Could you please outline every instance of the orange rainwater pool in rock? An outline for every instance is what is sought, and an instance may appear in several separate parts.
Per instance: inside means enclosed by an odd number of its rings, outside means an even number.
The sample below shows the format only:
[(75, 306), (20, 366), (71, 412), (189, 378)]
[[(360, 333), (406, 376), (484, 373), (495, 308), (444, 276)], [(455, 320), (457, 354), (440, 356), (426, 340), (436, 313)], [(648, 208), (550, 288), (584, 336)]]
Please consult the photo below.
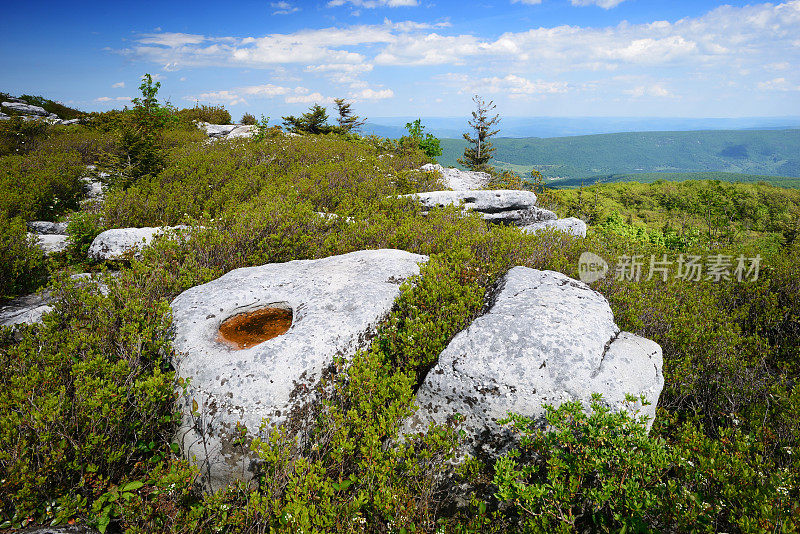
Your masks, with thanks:
[(292, 324), (293, 315), (290, 309), (270, 307), (236, 315), (224, 321), (219, 327), (219, 339), (236, 350), (240, 350), (252, 347), (265, 341), (274, 338), (287, 332)]

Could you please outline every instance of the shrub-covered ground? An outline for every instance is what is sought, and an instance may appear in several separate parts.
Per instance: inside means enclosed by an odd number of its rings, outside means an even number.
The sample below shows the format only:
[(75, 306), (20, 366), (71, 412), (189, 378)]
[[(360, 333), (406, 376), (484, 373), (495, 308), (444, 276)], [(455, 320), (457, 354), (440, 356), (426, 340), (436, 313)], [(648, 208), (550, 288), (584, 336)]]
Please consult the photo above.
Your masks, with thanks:
[[(796, 193), (751, 184), (746, 191), (714, 183), (623, 185), (569, 192), (540, 191), (541, 201), (566, 215), (581, 213), (593, 223), (585, 240), (550, 232), (533, 236), (446, 208), (423, 217), (415, 203), (396, 195), (442, 188), (435, 175), (414, 170), (429, 160), (415, 144), (338, 134), (288, 137), (274, 131), (257, 139), (211, 142), (182, 122), (165, 122), (163, 134), (153, 140), (154, 172), (136, 174), (119, 155), (143, 145), (124, 145), (125, 115), (96, 117), (94, 126), (55, 128), (33, 134), (33, 148), (0, 155), (0, 252), (2, 292), (10, 297), (48, 280), (56, 305), (40, 325), (0, 330), (0, 529), (31, 524), (76, 522), (133, 532), (634, 532), (796, 532), (800, 527), (800, 387), (798, 383), (800, 344), (800, 245), (782, 222), (796, 220)], [(387, 247), (431, 255), (419, 278), (408, 283), (371, 346), (332, 375), (322, 403), (263, 442), (241, 442), (263, 460), (257, 480), (207, 495), (197, 484), (198, 470), (180, 459), (171, 440), (178, 419), (173, 402), (179, 388), (170, 365), (170, 300), (183, 291), (239, 267)], [(612, 263), (612, 274), (592, 285), (610, 300), (619, 327), (658, 341), (663, 348), (666, 384), (651, 433), (634, 417), (569, 404), (551, 409), (549, 434), (524, 417), (512, 416), (508, 424), (521, 434), (520, 449), (498, 462), (452, 462), (458, 427), (433, 428), (426, 436), (397, 440), (400, 422), (412, 412), (414, 390), (450, 339), (480, 313), (487, 293), (504, 272), (517, 265), (556, 270), (577, 278), (579, 256), (591, 250)], [(198, 228), (184, 240), (159, 239), (140, 259), (121, 265), (103, 293), (93, 284), (68, 279), (66, 273), (105, 267), (85, 264), (85, 245), (103, 228), (187, 224)], [(762, 256), (759, 278), (687, 281), (674, 276), (630, 279), (613, 275), (624, 256)], [(46, 262), (24, 238), (24, 220), (65, 216), (81, 200), (76, 180), (89, 164), (104, 164), (115, 174), (104, 203), (71, 216), (72, 250)], [(718, 204), (737, 233), (732, 235), (709, 214), (707, 228), (702, 215)], [(676, 207), (661, 213), (670, 193)], [(307, 430), (301, 439), (293, 432), (300, 424)]]

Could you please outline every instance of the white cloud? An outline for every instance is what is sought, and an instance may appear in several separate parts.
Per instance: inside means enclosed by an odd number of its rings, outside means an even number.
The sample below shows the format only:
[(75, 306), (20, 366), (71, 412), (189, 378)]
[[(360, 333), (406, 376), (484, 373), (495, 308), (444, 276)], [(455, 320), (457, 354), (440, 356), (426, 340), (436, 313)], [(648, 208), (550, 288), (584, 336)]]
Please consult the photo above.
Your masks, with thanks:
[(504, 77), (492, 77), (474, 78), (464, 74), (448, 73), (439, 78), (458, 87), (460, 93), (480, 93), (516, 95), (520, 96), (565, 93), (571, 88), (567, 82), (555, 81), (532, 80), (513, 74), (509, 74)]
[(664, 87), (662, 83), (655, 83), (650, 85), (642, 85), (623, 91), (623, 93), (629, 95), (634, 98), (641, 98), (647, 96), (661, 98), (675, 98), (677, 97)]
[(122, 82), (114, 83), (112, 86), (112, 88), (123, 88), (125, 87), (125, 83), (124, 81)]
[(95, 102), (101, 103), (114, 102), (130, 102), (132, 97), (110, 97), (104, 96), (95, 99)]
[(309, 94), (288, 96), (284, 99), (286, 103), (301, 103), (332, 104), (334, 99), (331, 97), (327, 97), (317, 92)]
[(763, 91), (800, 91), (800, 85), (795, 84), (788, 81), (784, 77), (780, 77), (767, 81), (757, 83), (757, 88)]
[(571, 4), (574, 6), (585, 6), (596, 5), (604, 9), (610, 9), (616, 6), (626, 0), (571, 0)]
[(393, 98), (395, 93), (390, 89), (373, 90), (370, 87), (359, 92), (353, 93), (350, 96), (355, 99), (366, 100), (379, 100)]
[(380, 7), (413, 7), (418, 5), (418, 0), (330, 0), (327, 5), (330, 7), (337, 7), (349, 4), (357, 8), (361, 8), (372, 9)]
[(511, 0), (511, 3), (520, 3), (528, 5), (537, 5), (541, 4), (542, 0)]
[(300, 8), (293, 5), (288, 2), (284, 1), (277, 2), (273, 2), (269, 5), (277, 10), (273, 12), (273, 15), (288, 15), (300, 11)]

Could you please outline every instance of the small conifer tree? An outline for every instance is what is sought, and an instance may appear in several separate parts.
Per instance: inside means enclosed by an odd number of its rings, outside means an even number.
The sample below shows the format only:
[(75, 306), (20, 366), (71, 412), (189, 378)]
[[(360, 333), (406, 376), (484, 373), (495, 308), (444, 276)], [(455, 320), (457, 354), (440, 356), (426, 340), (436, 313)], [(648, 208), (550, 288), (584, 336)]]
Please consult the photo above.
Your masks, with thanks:
[(463, 158), (456, 160), (462, 165), (472, 170), (482, 170), (486, 169), (495, 149), (489, 138), (497, 134), (500, 130), (491, 128), (500, 122), (499, 114), (490, 118), (489, 113), (496, 107), (493, 101), (486, 102), (476, 94), (473, 98), (477, 109), (472, 112), (472, 119), (468, 123), (475, 131), (474, 137), (468, 133), (463, 133), (463, 137), (470, 144), (465, 148)]
[(362, 119), (357, 115), (353, 114), (351, 107), (351, 103), (347, 102), (344, 98), (336, 98), (334, 101), (337, 107), (339, 115), (337, 121), (341, 131), (347, 133), (357, 131), (366, 123), (366, 119)]

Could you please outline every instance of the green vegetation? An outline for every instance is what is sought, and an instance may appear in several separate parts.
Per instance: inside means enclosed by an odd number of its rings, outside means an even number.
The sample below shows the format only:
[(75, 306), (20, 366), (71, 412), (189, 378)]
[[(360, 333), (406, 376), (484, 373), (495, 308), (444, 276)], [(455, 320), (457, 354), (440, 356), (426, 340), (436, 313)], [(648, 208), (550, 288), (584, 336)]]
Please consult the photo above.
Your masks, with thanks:
[(440, 140), (429, 133), (424, 132), (425, 127), (421, 124), (421, 119), (417, 119), (412, 123), (407, 123), (405, 127), (409, 134), (408, 137), (403, 136), (400, 140), (401, 143), (405, 142), (412, 146), (416, 146), (426, 154), (429, 158), (434, 159), (442, 154), (440, 146)]
[(736, 173), (714, 172), (663, 173), (644, 173), (600, 175), (577, 179), (567, 179), (552, 181), (547, 185), (560, 188), (586, 186), (594, 184), (607, 183), (635, 182), (642, 183), (652, 183), (660, 181), (670, 181), (679, 182), (689, 180), (706, 180), (741, 183), (763, 183), (781, 187), (800, 189), (800, 178)]
[[(649, 132), (624, 133), (550, 138), (499, 138), (494, 140), (496, 151), (494, 155), (495, 166), (525, 175), (535, 168), (548, 180), (559, 184), (565, 179), (569, 185), (581, 185), (574, 180), (584, 179), (589, 184), (589, 177), (616, 175), (616, 174), (712, 172), (800, 177), (800, 130), (732, 130), (727, 131)], [(444, 165), (456, 165), (458, 156), (463, 153), (467, 142), (456, 139), (443, 139), (441, 143), (443, 151), (441, 160)]]
[(197, 121), (205, 122), (213, 124), (231, 124), (232, 120), (230, 113), (222, 106), (218, 106), (200, 105), (199, 103), (193, 108), (187, 108), (176, 111), (176, 115), (181, 119), (188, 122)]
[(257, 124), (257, 120), (255, 116), (249, 113), (244, 113), (241, 119), (240, 123), (244, 125), (253, 125)]
[[(33, 135), (33, 149), (1, 156), (0, 292), (8, 296), (36, 286), (47, 273), (55, 307), (39, 325), (0, 330), (0, 528), (71, 521), (130, 532), (541, 532), (581, 530), (599, 532), (797, 532), (800, 528), (800, 382), (800, 243), (795, 239), (800, 203), (797, 191), (763, 185), (702, 182), (603, 185), (558, 191), (536, 185), (541, 201), (564, 215), (582, 215), (592, 223), (585, 240), (551, 232), (532, 236), (447, 207), (422, 216), (418, 205), (397, 195), (442, 188), (435, 175), (415, 170), (431, 159), (419, 121), (401, 142), (341, 133), (287, 136), (263, 119), (264, 136), (211, 143), (182, 121), (164, 121), (153, 145), (161, 156), (160, 165), (130, 181), (114, 180), (103, 204), (70, 217), (73, 251), (46, 263), (26, 239), (24, 219), (61, 216), (76, 208), (81, 193), (70, 193), (84, 167), (119, 151), (120, 128), (137, 117), (148, 121), (146, 94), (139, 109), (95, 115), (87, 127), (53, 127)], [(175, 394), (179, 389), (171, 365), (169, 301), (184, 290), (241, 267), (386, 247), (430, 255), (419, 276), (408, 283), (368, 349), (339, 364), (319, 387), (320, 403), (259, 442), (241, 442), (262, 460), (257, 479), (205, 495), (197, 485), (198, 471), (177, 456)], [(609, 276), (592, 285), (610, 300), (619, 327), (657, 341), (663, 348), (665, 385), (651, 433), (633, 416), (609, 413), (597, 406), (587, 414), (571, 403), (549, 410), (550, 433), (521, 416), (511, 416), (509, 429), (521, 434), (518, 449), (497, 462), (454, 459), (459, 424), (431, 428), (427, 435), (400, 439), (400, 423), (412, 412), (415, 389), (450, 339), (477, 316), (498, 279), (513, 265), (555, 270), (577, 278), (578, 257), (588, 250), (611, 262), (623, 255), (762, 255), (759, 278), (687, 281), (674, 277), (635, 281)], [(92, 237), (103, 228), (189, 223), (196, 230), (178, 240), (165, 236), (104, 280), (107, 287), (68, 278)], [(521, 184), (519, 177), (502, 173), (496, 181)], [(133, 142), (152, 140), (143, 130)], [(155, 99), (154, 84), (142, 89)]]
[[(64, 105), (64, 104), (39, 96), (23, 94), (17, 98), (25, 101), (29, 104), (41, 107), (49, 113), (55, 113), (60, 119), (69, 120), (84, 117), (85, 113), (76, 109)], [(18, 114), (9, 108), (3, 108), (1, 111), (13, 116)], [(0, 101), (5, 101), (10, 95), (0, 91)]]

